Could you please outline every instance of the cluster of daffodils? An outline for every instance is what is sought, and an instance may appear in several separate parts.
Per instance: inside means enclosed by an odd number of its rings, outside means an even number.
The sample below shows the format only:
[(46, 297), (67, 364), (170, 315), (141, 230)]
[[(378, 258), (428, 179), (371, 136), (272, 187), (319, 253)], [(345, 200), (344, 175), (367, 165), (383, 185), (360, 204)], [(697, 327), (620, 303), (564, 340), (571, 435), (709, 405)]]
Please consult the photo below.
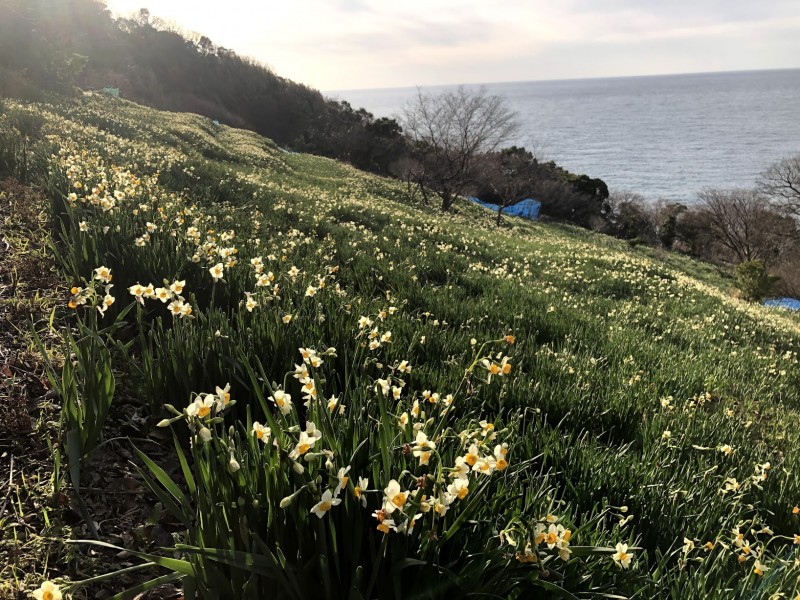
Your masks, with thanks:
[[(682, 552), (682, 558), (684, 562), (689, 559), (700, 561), (704, 560), (703, 554), (708, 554), (717, 549), (721, 552), (734, 558), (738, 564), (746, 566), (748, 572), (760, 577), (776, 566), (780, 569), (797, 566), (796, 560), (788, 560), (772, 553), (768, 554), (768, 546), (775, 540), (785, 539), (791, 542), (794, 546), (800, 547), (800, 533), (789, 537), (776, 535), (770, 527), (762, 523), (760, 527), (756, 526), (756, 520), (748, 523), (742, 523), (731, 529), (728, 534), (723, 533), (718, 539), (702, 543), (685, 537)], [(800, 508), (796, 507), (792, 510), (795, 515), (800, 514)]]
[(67, 306), (72, 309), (76, 309), (81, 306), (91, 306), (96, 308), (102, 317), (106, 312), (115, 302), (115, 297), (110, 294), (112, 277), (111, 270), (103, 265), (94, 270), (92, 279), (83, 287), (77, 286), (73, 286), (70, 291), (71, 296)]
[(177, 280), (170, 283), (165, 280), (163, 287), (156, 287), (151, 283), (144, 285), (138, 283), (128, 288), (129, 293), (134, 297), (136, 301), (142, 305), (145, 305), (145, 299), (158, 300), (167, 305), (168, 310), (173, 317), (191, 317), (192, 313), (192, 306), (185, 299), (182, 295), (186, 284), (185, 280)]
[(512, 369), (512, 365), (509, 361), (510, 357), (503, 355), (501, 351), (493, 358), (485, 358), (480, 362), (487, 372), (487, 383), (490, 383), (493, 377), (501, 377), (509, 375)]
[[(573, 532), (559, 523), (560, 517), (549, 514), (535, 525), (533, 541), (528, 543), (525, 547), (515, 552), (515, 559), (522, 563), (529, 563), (546, 562), (553, 554), (563, 561), (567, 561), (571, 558), (570, 540)], [(506, 531), (501, 533), (501, 537), (513, 547), (517, 547), (518, 543), (510, 532)]]
[[(570, 547), (573, 531), (563, 523), (563, 517), (549, 513), (545, 517), (538, 519), (532, 527), (521, 517), (513, 518), (499, 534), (500, 542), (508, 544), (515, 559), (524, 565), (537, 563), (543, 566), (556, 558), (565, 562), (569, 561), (573, 552)], [(634, 549), (623, 543), (617, 543), (610, 557), (614, 564), (623, 569), (628, 569), (634, 557)], [(620, 527), (624, 526), (633, 516), (623, 517), (619, 522)], [(628, 506), (618, 507), (621, 513), (628, 512)]]
[(121, 202), (142, 197), (154, 189), (157, 177), (138, 177), (126, 169), (107, 167), (99, 156), (90, 154), (86, 151), (74, 152), (67, 148), (62, 148), (59, 154), (59, 161), (71, 186), (71, 191), (67, 193), (66, 199), (72, 206), (81, 205), (96, 207), (106, 213), (113, 213)]
[(199, 214), (192, 220), (192, 224), (186, 229), (186, 238), (190, 245), (192, 254), (189, 259), (195, 263), (207, 263), (214, 282), (219, 281), (224, 276), (224, 269), (233, 269), (238, 263), (239, 248), (231, 243), (236, 237), (236, 232), (232, 230), (218, 232), (212, 227), (206, 228), (204, 236), (201, 229), (207, 227), (210, 216)]
[(380, 310), (374, 319), (367, 316), (360, 316), (357, 322), (359, 330), (357, 337), (362, 347), (368, 347), (370, 351), (375, 351), (387, 344), (391, 343), (392, 337), (392, 333), (389, 329), (381, 332), (381, 328), (376, 324), (376, 321), (384, 322), (389, 315), (394, 315), (397, 309), (394, 305), (388, 308)]
[[(455, 395), (424, 391), (421, 395), (407, 399), (402, 396), (407, 384), (399, 376), (412, 373), (413, 367), (408, 360), (400, 360), (389, 366), (392, 374), (375, 382), (374, 391), (387, 402), (388, 416), (396, 423), (400, 445), (393, 450), (408, 459), (407, 467), (373, 490), (367, 477), (351, 474), (352, 465), (337, 463), (336, 441), (326, 439), (319, 420), (333, 419), (345, 414), (339, 398), (326, 398), (317, 388), (320, 378), (314, 375), (328, 357), (336, 357), (335, 348), (322, 350), (301, 346), (299, 353), (301, 360), (290, 373), (300, 387), (304, 407), (295, 406), (290, 392), (274, 386), (268, 399), (275, 410), (269, 424), (253, 422), (249, 434), (273, 452), (277, 451), (278, 465), (283, 464), (306, 482), (282, 500), (281, 507), (288, 508), (304, 489), (315, 497), (309, 513), (320, 519), (344, 501), (346, 490), (358, 505), (371, 511), (377, 530), (384, 534), (397, 533), (411, 535), (417, 524), (428, 516), (435, 524), (459, 503), (484, 489), (491, 475), (504, 472), (509, 467), (508, 444), (499, 441), (494, 424), (485, 420), (471, 422), (468, 428), (455, 434), (441, 418), (455, 402)], [(231, 404), (228, 385), (211, 393), (197, 395), (184, 412), (159, 424), (165, 425), (184, 417), (201, 440), (208, 441), (212, 436), (212, 423), (222, 423), (221, 413)], [(236, 471), (242, 457), (236, 455), (233, 443), (229, 439), (226, 443), (230, 451), (229, 471)], [(569, 533), (560, 531), (558, 542), (559, 553), (568, 555)], [(382, 492), (379, 504), (370, 506), (369, 496), (376, 497)], [(443, 455), (452, 456), (455, 448), (457, 454), (451, 462), (444, 462)], [(320, 486), (326, 475), (333, 484)], [(437, 410), (439, 418), (427, 415)]]
[[(309, 371), (308, 367), (319, 368), (324, 362), (323, 356), (328, 357), (337, 357), (335, 347), (330, 347), (321, 353), (311, 348), (298, 348), (303, 361), (296, 365), (292, 375), (300, 384), (305, 408), (310, 409), (312, 401), (318, 399), (318, 393), (314, 379)], [(271, 397), (283, 414), (288, 414), (283, 406), (291, 406), (289, 395), (279, 390)], [(332, 397), (328, 402), (327, 409), (332, 413), (338, 405), (338, 399)], [(275, 397), (281, 393), (281, 400)], [(341, 412), (343, 412), (343, 406), (339, 406)]]
[[(438, 393), (425, 390), (421, 396), (410, 401), (411, 407), (396, 416), (396, 423), (401, 437), (408, 441), (402, 445), (402, 452), (415, 460), (417, 473), (409, 473), (410, 484), (404, 486), (396, 479), (391, 479), (383, 490), (382, 506), (372, 513), (381, 532), (411, 533), (415, 523), (430, 512), (436, 518), (442, 517), (457, 503), (466, 499), (472, 490), (482, 485), (482, 478), (508, 469), (508, 444), (496, 443), (497, 433), (492, 423), (483, 420), (475, 426), (462, 431), (455, 438), (442, 430), (430, 436), (425, 430), (436, 420), (426, 415), (427, 405), (433, 410), (441, 409), (441, 414), (447, 413), (455, 400), (451, 393), (443, 397)], [(384, 397), (400, 400), (405, 383), (401, 380), (391, 376), (386, 379), (377, 379), (376, 391)], [(441, 449), (455, 442), (456, 438), (464, 453), (457, 455), (452, 465), (441, 464)], [(395, 372), (407, 372), (411, 369), (405, 360), (395, 367)], [(432, 464), (435, 456), (438, 464)]]
[[(157, 424), (158, 427), (166, 427), (179, 420), (186, 420), (192, 433), (197, 435), (202, 442), (209, 442), (212, 438), (211, 425), (222, 422), (222, 413), (237, 403), (231, 398), (230, 389), (230, 382), (223, 387), (217, 386), (214, 392), (196, 394), (194, 398), (183, 411), (179, 411), (173, 406), (165, 403), (165, 408), (175, 415), (172, 419), (164, 419)], [(233, 471), (238, 469), (238, 463), (231, 457)]]

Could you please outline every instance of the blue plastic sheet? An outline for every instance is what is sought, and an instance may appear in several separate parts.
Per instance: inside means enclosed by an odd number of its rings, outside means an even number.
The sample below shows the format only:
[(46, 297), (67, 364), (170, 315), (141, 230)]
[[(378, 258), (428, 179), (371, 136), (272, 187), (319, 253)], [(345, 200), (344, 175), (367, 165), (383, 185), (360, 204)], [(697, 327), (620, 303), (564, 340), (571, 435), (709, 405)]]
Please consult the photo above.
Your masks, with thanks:
[(787, 308), (787, 309), (800, 311), (800, 300), (793, 298), (784, 297), (782, 298), (777, 298), (765, 300), (763, 304), (766, 306), (774, 307)]
[[(517, 203), (503, 208), (502, 215), (521, 217), (531, 220), (538, 220), (541, 208), (541, 203), (533, 199), (524, 199)], [(496, 212), (501, 208), (499, 205), (484, 202), (474, 197), (468, 197), (469, 200), (484, 207)]]

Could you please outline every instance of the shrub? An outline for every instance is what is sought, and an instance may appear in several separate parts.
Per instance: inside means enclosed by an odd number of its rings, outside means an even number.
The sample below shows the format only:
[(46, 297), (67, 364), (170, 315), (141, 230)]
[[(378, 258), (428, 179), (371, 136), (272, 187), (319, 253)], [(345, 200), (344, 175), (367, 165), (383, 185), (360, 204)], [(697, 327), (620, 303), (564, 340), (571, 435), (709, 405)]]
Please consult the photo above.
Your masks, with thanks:
[(753, 301), (761, 301), (770, 294), (773, 287), (779, 278), (769, 274), (762, 260), (750, 260), (741, 263), (735, 268), (736, 284), (745, 299)]

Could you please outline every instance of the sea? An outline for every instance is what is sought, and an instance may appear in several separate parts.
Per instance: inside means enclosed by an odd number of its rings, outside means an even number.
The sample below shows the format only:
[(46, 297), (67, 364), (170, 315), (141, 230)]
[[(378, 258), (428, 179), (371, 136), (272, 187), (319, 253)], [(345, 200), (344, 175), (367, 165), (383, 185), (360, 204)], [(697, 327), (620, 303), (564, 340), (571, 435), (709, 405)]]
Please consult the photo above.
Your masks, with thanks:
[[(662, 200), (694, 203), (701, 188), (753, 187), (760, 172), (779, 159), (800, 154), (800, 69), (518, 82), (465, 85), (467, 89), (483, 87), (491, 94), (502, 96), (518, 114), (519, 131), (508, 145), (524, 145), (542, 158), (553, 161), (573, 172), (602, 178), (612, 191), (633, 191), (652, 201)], [(336, 91), (325, 95), (366, 109), (377, 117), (397, 117), (418, 92), (416, 87)], [(427, 94), (459, 86), (428, 86), (421, 88)]]

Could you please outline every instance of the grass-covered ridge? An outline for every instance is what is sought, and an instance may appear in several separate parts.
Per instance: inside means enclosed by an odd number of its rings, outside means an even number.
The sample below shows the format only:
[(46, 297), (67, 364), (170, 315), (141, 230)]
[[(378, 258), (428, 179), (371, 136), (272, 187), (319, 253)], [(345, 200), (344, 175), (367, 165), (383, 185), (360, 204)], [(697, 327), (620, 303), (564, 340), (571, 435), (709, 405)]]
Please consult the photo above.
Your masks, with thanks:
[[(465, 204), (447, 216), (409, 196), (402, 183), (365, 174), (332, 160), (285, 152), (255, 134), (214, 125), (198, 116), (156, 112), (124, 101), (91, 96), (64, 106), (7, 106), (0, 128), (31, 112), (44, 118), (41, 140), (32, 146), (31, 168), (51, 200), (58, 257), (78, 312), (66, 309), (76, 359), (57, 382), (65, 402), (63, 480), (75, 481), (66, 464), (91, 466), (86, 410), (68, 413), (67, 404), (106, 406), (120, 395), (140, 405), (153, 423), (169, 418), (176, 435), (175, 453), (164, 473), (137, 454), (139, 473), (165, 508), (162, 525), (181, 546), (180, 560), (153, 548), (131, 547), (166, 567), (152, 573), (171, 582), (170, 568), (203, 597), (258, 597), (267, 581), (286, 597), (407, 598), (466, 593), (512, 595), (536, 587), (541, 594), (695, 598), (798, 596), (800, 425), (800, 324), (795, 317), (735, 300), (714, 270), (673, 255), (663, 258), (613, 239), (570, 228), (511, 220), (499, 230), (489, 213)], [(626, 561), (617, 544), (633, 547)]]

